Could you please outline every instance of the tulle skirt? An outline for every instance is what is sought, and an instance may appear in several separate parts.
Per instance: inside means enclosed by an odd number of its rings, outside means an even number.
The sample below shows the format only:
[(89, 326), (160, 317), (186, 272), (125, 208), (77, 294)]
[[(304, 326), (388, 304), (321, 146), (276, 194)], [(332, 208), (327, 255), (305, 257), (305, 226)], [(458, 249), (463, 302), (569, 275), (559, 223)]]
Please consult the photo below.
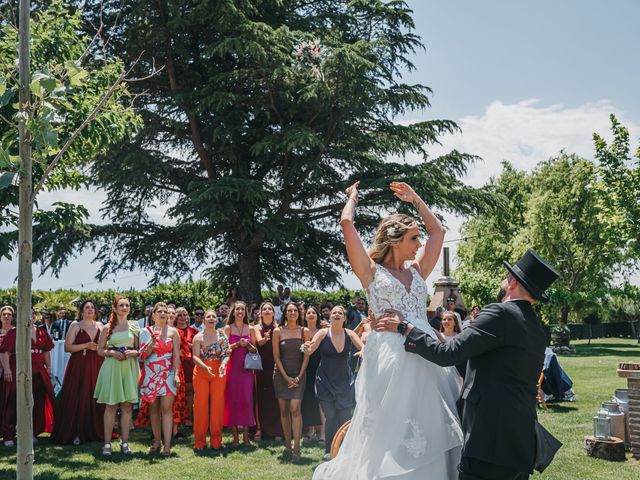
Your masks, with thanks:
[(416, 355), (404, 351), (404, 337), (394, 333), (373, 333), (369, 334), (362, 364), (356, 380), (356, 406), (350, 427), (336, 458), (319, 466), (314, 472), (313, 480), (372, 480), (389, 478), (408, 480), (452, 480), (458, 478), (457, 468), (463, 441), (463, 435), (456, 409), (456, 403), (461, 386), (459, 377), (454, 367), (442, 368)]

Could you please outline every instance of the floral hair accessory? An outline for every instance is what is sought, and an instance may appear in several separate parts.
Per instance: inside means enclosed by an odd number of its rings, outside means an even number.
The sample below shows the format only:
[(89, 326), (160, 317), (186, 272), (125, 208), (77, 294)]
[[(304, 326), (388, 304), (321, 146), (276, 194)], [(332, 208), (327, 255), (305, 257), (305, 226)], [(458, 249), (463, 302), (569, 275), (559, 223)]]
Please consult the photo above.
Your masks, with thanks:
[(391, 237), (395, 237), (396, 236), (400, 233), (397, 227), (393, 227), (393, 226), (387, 228), (387, 235)]

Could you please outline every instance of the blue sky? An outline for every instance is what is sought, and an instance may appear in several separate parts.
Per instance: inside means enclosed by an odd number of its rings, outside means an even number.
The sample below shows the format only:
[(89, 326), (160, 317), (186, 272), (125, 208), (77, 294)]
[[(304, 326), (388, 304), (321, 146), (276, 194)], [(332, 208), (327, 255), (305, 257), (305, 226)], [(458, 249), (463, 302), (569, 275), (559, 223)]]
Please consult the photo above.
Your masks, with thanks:
[(559, 104), (575, 106), (606, 99), (629, 115), (636, 123), (640, 123), (640, 97), (636, 91), (640, 77), (640, 64), (637, 59), (640, 42), (640, 2), (633, 0), (566, 0), (558, 1), (540, 0), (533, 2), (497, 0), (414, 0), (407, 2), (413, 10), (417, 33), (422, 37), (426, 49), (415, 56), (416, 70), (406, 77), (408, 81), (424, 83), (434, 89), (432, 115), (456, 119), (481, 111), (492, 101), (499, 100), (509, 105), (526, 99), (539, 98), (544, 105)]
[[(609, 126), (608, 114), (614, 112), (631, 131), (634, 149), (640, 136), (640, 65), (637, 59), (640, 43), (640, 30), (636, 27), (640, 16), (640, 0), (573, 0), (528, 2), (509, 0), (413, 0), (407, 3), (413, 8), (416, 31), (426, 46), (412, 57), (416, 70), (405, 75), (405, 82), (425, 84), (434, 90), (431, 109), (407, 114), (404, 121), (444, 118), (457, 120), (463, 133), (443, 139), (443, 146), (431, 149), (433, 156), (453, 148), (482, 156), (484, 161), (470, 169), (466, 182), (478, 186), (486, 182), (490, 176), (499, 174), (500, 162), (507, 159), (519, 168), (527, 170), (563, 149), (592, 158), (592, 132), (607, 134)], [(89, 263), (92, 257), (89, 252), (70, 262), (59, 279), (38, 276), (35, 267), (34, 288), (80, 287), (89, 288), (140, 288), (146, 284), (146, 277), (140, 272), (124, 272), (100, 285), (93, 278), (97, 267)], [(57, 192), (44, 194), (39, 202), (43, 207), (56, 200), (79, 201), (87, 205), (94, 221), (99, 221), (100, 192)], [(0, 264), (0, 287), (12, 286), (17, 272), (17, 264), (3, 260)], [(455, 239), (462, 219), (449, 215), (445, 217), (449, 228), (448, 239)], [(345, 274), (345, 284), (351, 288), (360, 287), (353, 275)], [(430, 280), (441, 275), (437, 267)], [(155, 215), (162, 217), (163, 209), (159, 208)], [(455, 242), (450, 244), (455, 259)]]

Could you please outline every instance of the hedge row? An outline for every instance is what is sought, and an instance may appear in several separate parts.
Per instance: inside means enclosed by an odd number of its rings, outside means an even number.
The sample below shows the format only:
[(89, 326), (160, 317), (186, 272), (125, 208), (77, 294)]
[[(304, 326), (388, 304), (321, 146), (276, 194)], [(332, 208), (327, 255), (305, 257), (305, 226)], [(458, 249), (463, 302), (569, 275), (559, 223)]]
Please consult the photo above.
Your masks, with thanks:
[[(141, 290), (129, 290), (123, 291), (111, 289), (103, 290), (84, 291), (64, 289), (52, 291), (40, 290), (34, 290), (32, 298), (32, 302), (36, 311), (54, 311), (63, 307), (74, 312), (81, 301), (88, 299), (93, 300), (97, 306), (103, 305), (110, 306), (116, 295), (126, 295), (132, 303), (132, 310), (141, 309), (147, 304), (163, 301), (186, 307), (190, 312), (197, 306), (208, 308), (216, 306), (223, 302), (224, 298), (219, 291), (213, 288), (212, 284), (204, 280), (187, 282), (174, 282), (158, 285)], [(329, 301), (338, 304), (349, 304), (357, 292), (342, 289), (331, 292), (322, 292), (307, 290), (292, 291), (292, 297), (296, 300), (301, 300), (308, 304), (321, 304)], [(0, 305), (16, 305), (16, 288), (0, 290)], [(276, 294), (271, 291), (262, 291), (263, 298), (273, 298)]]

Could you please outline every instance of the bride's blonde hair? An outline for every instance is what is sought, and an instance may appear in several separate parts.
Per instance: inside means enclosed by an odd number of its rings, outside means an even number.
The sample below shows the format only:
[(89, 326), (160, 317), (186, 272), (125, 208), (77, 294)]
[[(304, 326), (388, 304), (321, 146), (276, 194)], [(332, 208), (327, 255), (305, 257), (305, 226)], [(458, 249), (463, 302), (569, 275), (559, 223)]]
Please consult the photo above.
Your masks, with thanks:
[(418, 222), (413, 218), (405, 214), (396, 213), (388, 216), (383, 219), (378, 226), (375, 235), (373, 244), (369, 252), (369, 256), (377, 263), (381, 263), (389, 251), (392, 245), (399, 243), (403, 238), (407, 231), (414, 228), (419, 228)]

